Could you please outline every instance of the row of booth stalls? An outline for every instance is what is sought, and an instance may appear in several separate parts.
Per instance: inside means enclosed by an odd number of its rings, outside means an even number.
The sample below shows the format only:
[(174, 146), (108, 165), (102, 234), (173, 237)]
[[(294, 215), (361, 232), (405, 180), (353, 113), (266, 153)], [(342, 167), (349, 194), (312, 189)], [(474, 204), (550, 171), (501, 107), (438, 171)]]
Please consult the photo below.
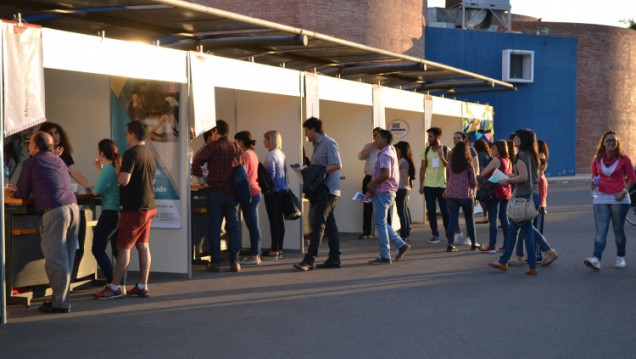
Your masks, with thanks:
[[(121, 135), (121, 125), (145, 110), (143, 118), (153, 130), (149, 143), (165, 176), (154, 185), (164, 196), (151, 233), (153, 272), (177, 273), (189, 278), (192, 273), (193, 247), (201, 235), (201, 222), (193, 227), (193, 219), (205, 212), (191, 200), (190, 155), (203, 145), (200, 134), (213, 126), (216, 118), (230, 123), (230, 137), (238, 131), (249, 130), (256, 141), (255, 151), (263, 161), (267, 151), (263, 145), (263, 133), (274, 129), (281, 132), (287, 163), (303, 162), (303, 150), (311, 158), (312, 146), (303, 135), (302, 122), (310, 116), (319, 117), (324, 123), (325, 133), (337, 140), (342, 160), (342, 197), (336, 209), (339, 230), (344, 233), (359, 233), (362, 227), (362, 205), (350, 199), (362, 188), (364, 162), (358, 159), (358, 153), (371, 139), (372, 128), (379, 126), (391, 129), (396, 141), (408, 141), (413, 149), (417, 171), (426, 140), (426, 129), (432, 126), (444, 128), (442, 143), (452, 145), (452, 132), (462, 131), (462, 119), (465, 115), (465, 103), (453, 100), (311, 73), (191, 52), (42, 28), (46, 120), (60, 124), (65, 129), (75, 150), (73, 154), (76, 165), (92, 184), (98, 175), (92, 164), (97, 152), (97, 143), (104, 138), (114, 138), (122, 149), (126, 144)], [(302, 251), (305, 217), (297, 221), (286, 221), (285, 251)], [(424, 222), (424, 200), (415, 187), (410, 196), (410, 209), (415, 222)], [(261, 204), (259, 211), (263, 248), (268, 249), (270, 242), (269, 226), (265, 206)], [(192, 56), (205, 57), (209, 71), (204, 75), (192, 71)], [(288, 179), (291, 189), (300, 197), (300, 177), (288, 167)], [(249, 248), (249, 234), (243, 224), (242, 233), (243, 248)], [(10, 298), (12, 289), (8, 278), (2, 298)], [(6, 231), (7, 223), (5, 218), (5, 242), (17, 241)], [(203, 91), (192, 85), (192, 81), (208, 84)], [(201, 116), (198, 105), (214, 112)], [(189, 138), (190, 127), (197, 131), (194, 141)], [(3, 253), (9, 270), (11, 253)], [(131, 269), (137, 268), (136, 256), (132, 255)], [(87, 223), (94, 226), (98, 213)], [(10, 179), (15, 184), (17, 173)]]

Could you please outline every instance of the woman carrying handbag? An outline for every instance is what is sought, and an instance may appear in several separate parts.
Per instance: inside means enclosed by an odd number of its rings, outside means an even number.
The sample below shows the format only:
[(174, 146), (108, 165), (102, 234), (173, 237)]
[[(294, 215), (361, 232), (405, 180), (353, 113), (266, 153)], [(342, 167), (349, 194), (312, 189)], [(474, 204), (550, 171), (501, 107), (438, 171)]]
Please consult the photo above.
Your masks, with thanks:
[[(509, 261), (515, 246), (517, 235), (525, 241), (529, 268), (526, 274), (532, 276), (537, 276), (534, 230), (532, 219), (538, 214), (539, 200), (538, 182), (539, 178), (538, 166), (539, 162), (538, 146), (535, 132), (529, 129), (522, 129), (515, 132), (513, 140), (514, 144), (519, 150), (513, 165), (514, 173), (507, 179), (500, 182), (501, 185), (515, 184), (516, 188), (508, 208), (508, 215), (511, 219), (504, 252), (497, 262), (488, 263), (489, 266), (503, 271), (507, 271)], [(523, 205), (532, 208), (522, 208)], [(524, 213), (517, 217), (517, 213)]]

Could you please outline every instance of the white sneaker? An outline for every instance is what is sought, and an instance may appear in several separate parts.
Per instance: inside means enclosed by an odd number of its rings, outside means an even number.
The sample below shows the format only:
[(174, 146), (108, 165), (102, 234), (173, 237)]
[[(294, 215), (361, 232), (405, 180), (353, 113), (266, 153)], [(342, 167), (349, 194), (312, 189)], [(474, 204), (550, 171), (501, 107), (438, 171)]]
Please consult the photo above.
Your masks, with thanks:
[(463, 244), (463, 245), (467, 246), (471, 246), (472, 244), (471, 240), (469, 239), (471, 238), (465, 238)]
[(617, 257), (615, 264), (615, 268), (619, 268), (620, 269), (625, 268), (626, 264), (624, 257), (619, 257), (621, 256)]
[(464, 238), (463, 233), (459, 232), (461, 233), (455, 233), (454, 236), (454, 243), (460, 243)]
[(589, 257), (584, 260), (584, 264), (590, 268), (591, 268), (598, 271), (599, 270), (601, 269), (601, 264), (599, 259), (595, 257)]

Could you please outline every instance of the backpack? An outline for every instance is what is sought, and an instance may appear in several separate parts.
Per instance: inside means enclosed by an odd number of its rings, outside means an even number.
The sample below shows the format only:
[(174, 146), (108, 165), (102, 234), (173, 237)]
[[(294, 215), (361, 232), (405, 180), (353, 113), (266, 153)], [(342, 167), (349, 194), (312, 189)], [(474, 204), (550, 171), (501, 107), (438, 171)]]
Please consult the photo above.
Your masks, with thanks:
[(242, 208), (247, 208), (251, 203), (251, 194), (248, 176), (244, 165), (240, 158), (242, 153), (235, 143), (235, 152), (238, 165), (233, 168), (233, 174), (234, 186), (236, 197), (238, 201)]
[[(448, 155), (449, 151), (448, 147), (444, 145), (441, 145), (442, 149), (445, 154)], [(425, 150), (424, 157), (426, 159), (428, 153), (431, 147), (432, 146), (427, 146)]]
[(272, 178), (267, 171), (262, 163), (259, 161), (257, 173), (257, 181), (261, 190), (261, 192), (265, 194), (270, 192), (274, 190), (274, 183)]

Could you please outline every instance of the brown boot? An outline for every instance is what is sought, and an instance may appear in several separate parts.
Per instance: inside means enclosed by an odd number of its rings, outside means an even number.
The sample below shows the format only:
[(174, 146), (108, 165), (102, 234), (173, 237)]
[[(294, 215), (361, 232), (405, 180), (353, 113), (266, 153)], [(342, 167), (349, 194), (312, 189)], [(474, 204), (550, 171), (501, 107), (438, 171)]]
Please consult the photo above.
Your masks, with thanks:
[(525, 273), (526, 275), (533, 276), (537, 276), (538, 272), (536, 268), (532, 268), (528, 269)]

